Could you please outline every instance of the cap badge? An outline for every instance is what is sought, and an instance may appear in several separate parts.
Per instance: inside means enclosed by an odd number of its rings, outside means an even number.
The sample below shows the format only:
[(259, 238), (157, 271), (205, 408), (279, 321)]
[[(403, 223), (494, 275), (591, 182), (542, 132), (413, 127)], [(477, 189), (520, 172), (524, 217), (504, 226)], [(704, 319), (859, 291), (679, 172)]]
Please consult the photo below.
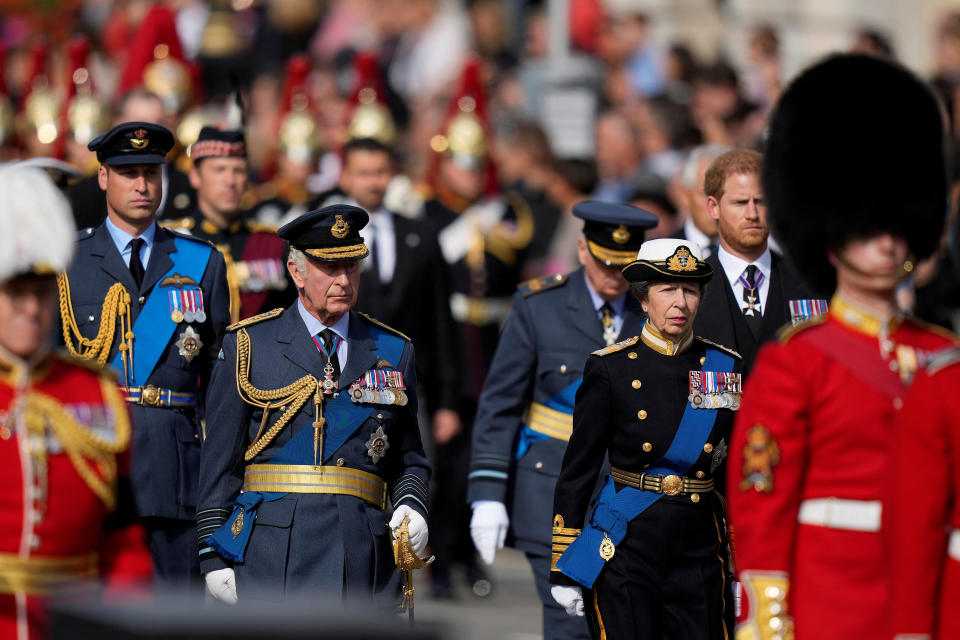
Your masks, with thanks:
[(145, 149), (149, 145), (149, 140), (147, 137), (147, 130), (140, 128), (133, 132), (134, 138), (129, 138), (132, 148), (139, 150)]
[(627, 243), (630, 239), (631, 235), (629, 231), (625, 225), (620, 225), (617, 229), (612, 232), (612, 238), (614, 242), (620, 245)]
[(686, 246), (680, 246), (667, 261), (667, 269), (671, 271), (696, 271), (697, 267), (696, 260), (692, 255)]
[(349, 231), (349, 224), (344, 219), (342, 215), (338, 214), (335, 217), (335, 223), (331, 228), (331, 233), (335, 238), (342, 239), (348, 235)]

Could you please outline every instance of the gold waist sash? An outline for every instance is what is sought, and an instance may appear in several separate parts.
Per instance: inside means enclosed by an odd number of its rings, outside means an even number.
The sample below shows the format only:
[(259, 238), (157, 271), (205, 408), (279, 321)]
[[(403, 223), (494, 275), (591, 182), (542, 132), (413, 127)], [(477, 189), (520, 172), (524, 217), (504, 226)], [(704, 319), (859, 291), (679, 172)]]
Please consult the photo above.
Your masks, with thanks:
[(21, 592), (29, 595), (42, 596), (62, 592), (68, 588), (91, 582), (97, 578), (99, 571), (98, 556), (94, 554), (58, 557), (50, 556), (34, 556), (24, 559), (13, 553), (0, 553), (0, 593), (9, 594)]
[(568, 442), (572, 433), (573, 423), (573, 416), (536, 402), (532, 402), (524, 417), (524, 423), (533, 430), (546, 436)]
[(385, 509), (387, 492), (386, 483), (378, 476), (356, 469), (336, 466), (288, 465), (278, 464), (253, 464), (246, 467), (244, 479), (243, 491), (347, 495), (359, 498), (381, 509)]

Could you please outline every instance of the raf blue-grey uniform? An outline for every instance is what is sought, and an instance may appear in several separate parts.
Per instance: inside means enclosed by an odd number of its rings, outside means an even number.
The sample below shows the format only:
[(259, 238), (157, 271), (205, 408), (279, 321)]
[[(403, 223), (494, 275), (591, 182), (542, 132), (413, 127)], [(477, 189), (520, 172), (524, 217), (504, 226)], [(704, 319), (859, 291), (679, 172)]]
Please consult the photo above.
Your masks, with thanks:
[[(522, 284), (516, 293), (481, 396), (475, 422), (467, 501), (493, 500), (506, 504), (511, 521), (507, 544), (525, 552), (534, 573), (538, 594), (543, 604), (543, 634), (547, 640), (585, 639), (590, 637), (584, 617), (572, 617), (551, 598), (550, 587), (552, 498), (570, 432), (561, 435), (550, 415), (566, 414), (572, 428), (573, 398), (589, 353), (606, 345), (600, 310), (603, 301), (589, 287), (583, 267), (569, 274), (546, 276)], [(657, 224), (654, 215), (626, 205), (582, 203), (573, 212), (585, 220), (584, 235), (593, 258), (606, 265), (625, 264), (634, 258), (643, 240), (644, 230)], [(618, 339), (638, 335), (643, 325), (643, 313), (638, 302), (627, 293), (611, 303)], [(537, 418), (547, 408), (545, 420)]]
[[(275, 390), (312, 375), (319, 382), (327, 362), (307, 325), (323, 326), (298, 302), (286, 310), (275, 310), (230, 326), (208, 393), (208, 426), (200, 481), (201, 503), (196, 516), (203, 573), (233, 566), (239, 598), (283, 599), (294, 595), (322, 593), (354, 605), (388, 608), (400, 603), (401, 576), (395, 567), (386, 509), (388, 501), (394, 506), (407, 505), (427, 518), (429, 466), (422, 447), (417, 417), (414, 349), (408, 338), (370, 318), (350, 310), (346, 337), (346, 360), (338, 378), (336, 396), (326, 395), (318, 405), (313, 395), (293, 414), (290, 406), (254, 406), (248, 400), (253, 396), (239, 390), (238, 374), (247, 379), (254, 389)], [(335, 215), (351, 227), (345, 242), (366, 222), (366, 213), (355, 207), (336, 205), (305, 214), (290, 224), (307, 227), (307, 234), (279, 230), (311, 259), (325, 260), (323, 247), (313, 254), (310, 247), (323, 244), (297, 240), (309, 234), (312, 223), (328, 235)], [(406, 404), (398, 404), (396, 392), (352, 403), (353, 392), (360, 392), (359, 386), (399, 371), (403, 379)], [(349, 474), (367, 479), (366, 493), (330, 486), (342, 481), (332, 475), (327, 487), (310, 480), (310, 474)], [(292, 482), (296, 478), (276, 476), (276, 486), (251, 484), (257, 474), (281, 462), (284, 470), (300, 473), (301, 487)], [(271, 439), (263, 440), (286, 412), (293, 416)], [(316, 450), (318, 407), (323, 414), (322, 441)], [(241, 362), (249, 355), (249, 373), (237, 367), (238, 342)], [(351, 253), (350, 245), (330, 248), (333, 255)], [(268, 442), (262, 449), (254, 447), (255, 455), (245, 456), (253, 443)], [(341, 322), (328, 328), (338, 334)], [(358, 235), (353, 246), (364, 246)], [(378, 482), (383, 493), (375, 495)]]
[[(139, 255), (145, 271), (138, 287), (130, 270), (130, 237), (107, 220), (100, 226), (79, 231), (76, 258), (67, 273), (72, 313), (81, 336), (92, 341), (101, 329), (103, 306), (108, 289), (119, 281), (129, 294), (133, 357), (126, 374), (116, 357), (125, 337), (117, 324), (106, 362), (112, 363), (124, 388), (134, 426), (130, 479), (137, 511), (146, 528), (156, 576), (161, 584), (181, 586), (200, 580), (193, 533), (202, 434), (200, 393), (210, 376), (230, 314), (224, 258), (208, 243), (152, 226), (144, 233)], [(174, 139), (167, 129), (145, 122), (119, 125), (90, 144), (102, 163), (111, 164), (160, 164)], [(177, 323), (171, 319), (170, 292), (202, 292), (203, 315)], [(194, 278), (177, 281), (175, 274), (186, 253), (194, 253)], [(148, 140), (145, 146), (133, 148), (129, 140)], [(182, 338), (186, 333), (197, 336), (185, 347)], [(145, 345), (150, 340), (157, 343), (153, 350)], [(151, 365), (147, 357), (152, 351), (155, 362)]]

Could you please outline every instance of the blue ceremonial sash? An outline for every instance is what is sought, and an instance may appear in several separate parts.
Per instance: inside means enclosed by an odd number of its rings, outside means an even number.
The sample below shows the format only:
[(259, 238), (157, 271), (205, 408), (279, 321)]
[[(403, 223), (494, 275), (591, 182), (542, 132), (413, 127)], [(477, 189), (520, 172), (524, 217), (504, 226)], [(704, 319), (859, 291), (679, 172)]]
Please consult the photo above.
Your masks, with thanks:
[[(165, 351), (178, 324), (174, 322), (167, 307), (168, 299), (166, 292), (170, 287), (158, 286), (141, 310), (132, 328), (134, 336), (133, 347), (133, 363), (129, 386), (141, 385), (145, 384), (161, 356)], [(173, 264), (163, 278), (178, 273), (200, 284), (213, 248), (201, 242), (174, 237), (176, 251), (169, 254)], [(118, 352), (112, 363), (112, 367), (118, 372), (123, 380), (124, 369), (121, 357), (122, 352)]]
[[(233, 511), (229, 519), (207, 539), (207, 544), (224, 558), (239, 563), (243, 562), (245, 550), (250, 538), (259, 505), (285, 497), (285, 492), (250, 492), (242, 492), (235, 502)], [(356, 404), (351, 401), (348, 394), (342, 388), (337, 397), (324, 401), (323, 414), (325, 421), (322, 461), (327, 461), (377, 408), (376, 406)], [(305, 425), (267, 462), (271, 464), (314, 465), (313, 428)], [(378, 357), (392, 363), (399, 363), (406, 340), (372, 326), (369, 333), (376, 344)], [(242, 529), (235, 536), (232, 530), (233, 524), (242, 509), (243, 513)]]
[[(582, 382), (582, 375), (562, 390), (551, 396), (542, 404), (550, 408), (572, 416), (576, 393)], [(535, 442), (547, 439), (551, 436), (533, 430), (529, 425), (525, 424), (519, 435), (515, 456), (515, 460), (519, 460), (524, 456), (531, 445)]]
[[(658, 500), (663, 494), (626, 487), (616, 492), (612, 478), (608, 478), (597, 499), (590, 521), (577, 538), (557, 561), (556, 566), (561, 572), (584, 586), (591, 588), (606, 562), (599, 552), (604, 536), (608, 535), (615, 546), (625, 538), (629, 522)], [(696, 409), (688, 402), (673, 441), (664, 456), (644, 471), (650, 476), (675, 474), (683, 476), (703, 452), (703, 446), (713, 428), (717, 413), (717, 409)], [(733, 367), (734, 357), (708, 346), (702, 370), (707, 371), (729, 372)]]

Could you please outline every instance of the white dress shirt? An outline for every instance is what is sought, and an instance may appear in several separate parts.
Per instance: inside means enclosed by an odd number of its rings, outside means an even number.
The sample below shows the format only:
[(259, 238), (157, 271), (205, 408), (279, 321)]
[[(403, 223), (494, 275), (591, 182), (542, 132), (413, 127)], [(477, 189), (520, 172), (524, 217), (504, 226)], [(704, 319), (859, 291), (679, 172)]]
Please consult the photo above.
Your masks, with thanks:
[(299, 314), (305, 325), (310, 336), (316, 336), (325, 329), (329, 328), (337, 335), (341, 338), (337, 351), (338, 362), (342, 373), (347, 361), (348, 348), (349, 312), (343, 314), (339, 320), (329, 327), (307, 311), (301, 300), (298, 299), (297, 306)]
[[(764, 277), (759, 289), (759, 297), (761, 316), (766, 313), (766, 303), (770, 286), (770, 280), (772, 273), (772, 259), (770, 250), (768, 246), (759, 258), (753, 262), (748, 262), (728, 252), (720, 245), (718, 249), (717, 257), (725, 273), (727, 279), (734, 293), (734, 297), (742, 310), (744, 306), (744, 300), (743, 296), (744, 286), (739, 280), (740, 276), (744, 274), (747, 267), (752, 263)], [(759, 274), (755, 277), (759, 278)]]

